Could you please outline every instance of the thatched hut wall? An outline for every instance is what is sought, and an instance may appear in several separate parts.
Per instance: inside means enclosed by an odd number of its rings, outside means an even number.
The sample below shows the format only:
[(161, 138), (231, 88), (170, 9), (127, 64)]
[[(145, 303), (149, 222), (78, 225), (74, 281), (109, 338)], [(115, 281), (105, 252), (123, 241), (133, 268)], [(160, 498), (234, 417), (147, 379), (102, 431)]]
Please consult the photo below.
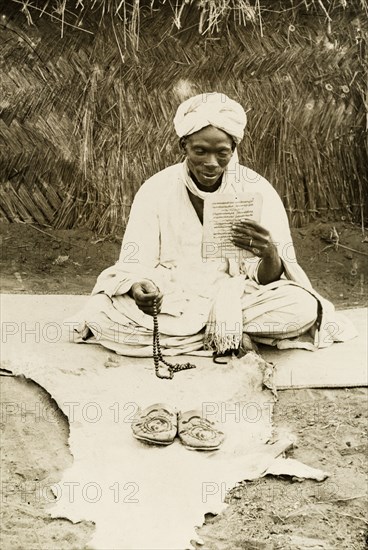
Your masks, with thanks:
[(214, 34), (199, 35), (197, 14), (189, 9), (184, 13), (181, 31), (173, 27), (171, 13), (166, 5), (158, 12), (143, 12), (140, 19), (139, 46), (137, 51), (120, 18), (91, 11), (83, 20), (83, 30), (64, 26), (60, 37), (60, 21), (43, 16), (29, 25), (16, 4), (7, 3), (0, 27), (3, 71), (1, 101), (0, 215), (6, 220), (32, 222), (64, 228), (86, 225), (99, 232), (121, 234), (135, 193), (145, 179), (165, 166), (181, 159), (171, 120), (179, 102), (192, 94), (217, 90), (237, 99), (248, 112), (248, 129), (239, 151), (241, 161), (268, 178), (280, 193), (293, 225), (298, 226), (321, 216), (362, 221), (367, 203), (366, 100), (364, 80), (366, 36), (365, 19), (359, 9), (336, 12), (329, 27), (322, 14), (291, 10), (282, 13), (264, 12), (261, 31), (250, 23), (245, 26), (230, 21)]

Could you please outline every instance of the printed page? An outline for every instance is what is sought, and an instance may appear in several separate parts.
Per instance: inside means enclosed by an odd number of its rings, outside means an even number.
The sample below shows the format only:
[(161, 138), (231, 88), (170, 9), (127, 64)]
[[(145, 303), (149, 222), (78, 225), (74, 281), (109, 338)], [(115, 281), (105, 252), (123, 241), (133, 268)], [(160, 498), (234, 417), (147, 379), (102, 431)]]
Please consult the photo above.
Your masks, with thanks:
[(262, 195), (259, 193), (239, 193), (236, 195), (227, 193), (206, 197), (204, 204), (203, 236), (202, 245), (202, 256), (204, 259), (217, 258), (229, 258), (240, 259), (253, 256), (251, 252), (239, 248), (234, 245), (231, 240), (232, 230), (232, 225), (237, 222), (249, 219), (260, 222), (262, 205)]

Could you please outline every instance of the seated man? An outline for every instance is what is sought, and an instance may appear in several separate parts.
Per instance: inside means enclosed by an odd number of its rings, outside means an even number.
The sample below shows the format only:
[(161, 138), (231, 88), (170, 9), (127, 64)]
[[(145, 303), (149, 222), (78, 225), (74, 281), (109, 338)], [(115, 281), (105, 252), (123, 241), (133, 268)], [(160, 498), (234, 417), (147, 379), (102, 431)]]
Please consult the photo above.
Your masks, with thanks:
[[(152, 356), (153, 314), (157, 312), (163, 354), (172, 355), (209, 350), (220, 354), (232, 350), (248, 350), (253, 340), (283, 347), (326, 347), (336, 340), (340, 341), (352, 336), (337, 320), (333, 306), (314, 291), (306, 275), (296, 260), (286, 213), (280, 198), (270, 183), (250, 169), (238, 164), (236, 146), (241, 141), (246, 123), (246, 114), (240, 105), (223, 94), (211, 93), (190, 98), (179, 106), (173, 123), (185, 158), (184, 162), (170, 166), (148, 179), (137, 192), (131, 210), (118, 262), (100, 275), (84, 313), (79, 333), (84, 341), (91, 339), (120, 354), (135, 356)], [(263, 200), (260, 223), (246, 219), (234, 224), (232, 238), (236, 247), (252, 253), (245, 258), (239, 254), (232, 258), (204, 258), (202, 244), (204, 199), (213, 194), (230, 193), (234, 195), (241, 192), (260, 193)]]

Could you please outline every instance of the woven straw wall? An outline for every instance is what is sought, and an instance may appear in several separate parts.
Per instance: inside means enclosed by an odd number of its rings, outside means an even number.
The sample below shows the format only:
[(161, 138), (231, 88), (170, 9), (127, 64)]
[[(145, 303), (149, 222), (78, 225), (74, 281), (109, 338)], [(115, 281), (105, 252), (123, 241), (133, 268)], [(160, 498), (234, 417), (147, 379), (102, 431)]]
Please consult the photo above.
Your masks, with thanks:
[(188, 11), (182, 30), (174, 29), (166, 11), (141, 16), (139, 50), (133, 50), (119, 18), (106, 17), (103, 21), (92, 11), (82, 23), (89, 32), (64, 27), (61, 38), (59, 22), (42, 16), (30, 27), (20, 11), (9, 5), (0, 28), (3, 64), (0, 129), (2, 150), (0, 161), (0, 214), (5, 220), (31, 222), (63, 229), (85, 225), (101, 233), (122, 234), (135, 192), (146, 178), (167, 165), (181, 160), (172, 121), (177, 105), (192, 94), (215, 90), (223, 92), (242, 103), (248, 114), (248, 129), (239, 151), (241, 161), (268, 178), (280, 193), (293, 225), (298, 226), (324, 216), (362, 221), (367, 193), (366, 113), (367, 103), (364, 81), (366, 33), (360, 11), (337, 14), (329, 27), (323, 18), (301, 12), (269, 13), (264, 14), (262, 33), (250, 24), (242, 28), (229, 23), (216, 34), (200, 36), (193, 12)]

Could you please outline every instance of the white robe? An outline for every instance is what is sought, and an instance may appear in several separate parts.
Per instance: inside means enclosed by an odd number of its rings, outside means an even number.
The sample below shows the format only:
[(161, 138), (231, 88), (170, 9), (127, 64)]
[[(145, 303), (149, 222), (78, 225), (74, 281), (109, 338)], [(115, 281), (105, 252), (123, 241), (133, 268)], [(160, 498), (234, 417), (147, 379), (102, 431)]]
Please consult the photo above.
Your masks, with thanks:
[[(149, 278), (159, 287), (164, 296), (159, 322), (162, 344), (168, 355), (202, 349), (203, 331), (213, 302), (223, 282), (231, 277), (237, 277), (241, 282), (243, 299), (250, 295), (261, 296), (270, 287), (260, 285), (256, 277), (260, 258), (254, 257), (239, 261), (213, 258), (205, 261), (202, 257), (202, 225), (190, 200), (185, 182), (185, 166), (183, 162), (169, 167), (149, 178), (138, 191), (134, 200), (124, 237), (118, 262), (101, 273), (92, 292), (93, 297), (82, 316), (78, 331), (81, 336), (85, 335), (88, 326), (100, 343), (122, 354), (144, 356), (151, 355), (152, 317), (141, 312), (132, 299), (126, 294), (134, 282)], [(271, 288), (280, 287), (287, 303), (288, 288), (298, 285), (317, 298), (320, 306), (319, 330), (314, 331), (314, 346), (321, 347), (356, 336), (355, 330), (342, 319), (337, 319), (333, 305), (318, 295), (312, 288), (308, 278), (297, 262), (286, 213), (280, 197), (270, 183), (251, 169), (231, 162), (224, 174), (220, 192), (257, 192), (263, 196), (262, 213), (260, 223), (269, 231), (284, 266), (284, 273), (281, 280), (271, 284)], [(260, 334), (261, 340), (273, 344), (277, 343), (271, 333), (269, 338), (264, 334)], [(260, 305), (256, 300), (251, 305)]]

